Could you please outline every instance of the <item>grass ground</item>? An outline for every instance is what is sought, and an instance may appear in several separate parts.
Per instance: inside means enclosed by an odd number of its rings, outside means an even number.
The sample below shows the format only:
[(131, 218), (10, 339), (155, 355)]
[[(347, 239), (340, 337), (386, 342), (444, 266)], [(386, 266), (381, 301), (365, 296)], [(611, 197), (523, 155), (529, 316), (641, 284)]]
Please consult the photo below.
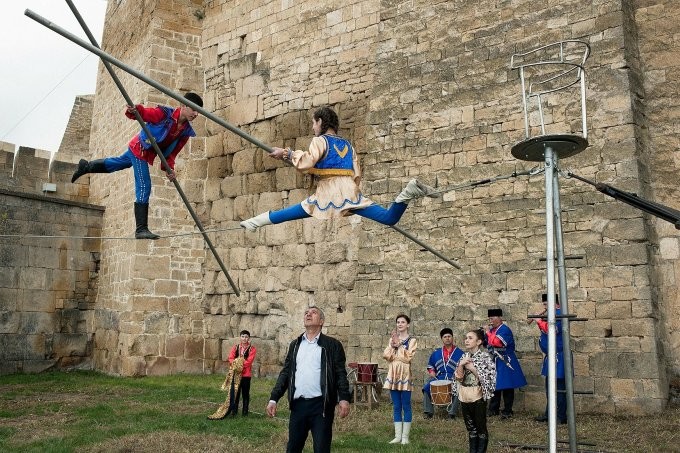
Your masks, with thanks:
[[(219, 390), (224, 376), (183, 375), (137, 378), (118, 378), (91, 372), (73, 372), (0, 376), (0, 452), (27, 452), (232, 452), (285, 452), (288, 412), (286, 403), (282, 400), (277, 418), (271, 419), (262, 414), (274, 381), (254, 378), (251, 391), (251, 413), (249, 417), (238, 416), (216, 421), (206, 419), (224, 399), (225, 394)], [(336, 419), (333, 446), (333, 452), (467, 452), (466, 435), (462, 420), (437, 419), (424, 421), (416, 404), (410, 446), (387, 445), (393, 434), (390, 402), (382, 402), (379, 408), (371, 411), (353, 408), (348, 419)], [(631, 417), (596, 415), (577, 415), (578, 441), (585, 443), (578, 451), (627, 452), (680, 452), (680, 408), (671, 408), (660, 414), (644, 417)], [(532, 421), (535, 414), (519, 414), (514, 419), (502, 421), (495, 417), (489, 420), (491, 443), (488, 451), (503, 452), (525, 451), (532, 445), (544, 451), (547, 440), (546, 425)], [(567, 441), (567, 428), (559, 425), (558, 439)], [(312, 452), (310, 439), (306, 451)]]

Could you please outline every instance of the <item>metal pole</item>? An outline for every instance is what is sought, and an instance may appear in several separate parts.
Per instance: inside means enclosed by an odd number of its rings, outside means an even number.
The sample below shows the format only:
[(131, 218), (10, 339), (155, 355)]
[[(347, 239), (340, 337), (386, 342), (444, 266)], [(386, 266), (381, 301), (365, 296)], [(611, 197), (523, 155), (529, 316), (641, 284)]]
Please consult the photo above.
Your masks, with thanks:
[[(561, 314), (565, 316), (569, 315), (566, 272), (563, 239), (563, 232), (561, 222), (561, 208), (560, 195), (559, 172), (554, 170), (553, 183), (554, 190), (553, 197), (553, 203), (555, 222), (555, 233), (557, 256), (557, 264), (559, 283), (559, 294), (561, 309)], [(563, 356), (564, 366), (567, 407), (567, 414), (569, 437), (569, 445), (571, 453), (577, 453), (577, 439), (573, 393), (573, 377), (572, 373), (573, 367), (570, 342), (570, 322), (568, 317), (562, 317), (562, 323)], [(558, 157), (555, 155), (554, 160), (555, 167), (558, 168)]]
[(556, 426), (556, 327), (555, 323), (556, 317), (554, 290), (555, 286), (554, 234), (553, 175), (555, 171), (553, 159), (553, 149), (545, 144), (545, 181), (546, 203), (546, 252), (547, 274), (548, 320), (548, 414), (549, 436), (549, 453), (557, 452)]
[[(239, 289), (232, 279), (220, 257), (206, 233), (200, 220), (191, 206), (176, 178), (172, 180), (175, 187), (209, 248), (236, 295), (240, 296)], [(153, 148), (161, 162), (166, 172), (172, 172), (168, 163), (145, 122), (135, 108), (134, 114), (136, 119), (144, 131), (147, 137), (149, 137)], [(94, 47), (100, 48), (94, 36), (71, 0), (65, 0)], [(128, 105), (133, 106), (135, 105), (124, 88), (110, 65), (106, 60), (101, 60)], [(187, 103), (185, 98), (182, 103)], [(29, 11), (27, 10), (27, 16)]]
[(441, 259), (457, 269), (461, 269), (460, 265), (446, 257), (409, 233), (403, 230), (395, 225), (392, 225), (391, 228), (400, 233), (417, 244), (429, 251)]
[(272, 148), (227, 122), (211, 113), (194, 103), (186, 99), (181, 95), (176, 93), (124, 63), (116, 59), (99, 48), (90, 44), (30, 10), (26, 8), (25, 15), (53, 31), (59, 34), (96, 55), (146, 83), (179, 102), (190, 107), (209, 119), (222, 126), (269, 153), (273, 152)]

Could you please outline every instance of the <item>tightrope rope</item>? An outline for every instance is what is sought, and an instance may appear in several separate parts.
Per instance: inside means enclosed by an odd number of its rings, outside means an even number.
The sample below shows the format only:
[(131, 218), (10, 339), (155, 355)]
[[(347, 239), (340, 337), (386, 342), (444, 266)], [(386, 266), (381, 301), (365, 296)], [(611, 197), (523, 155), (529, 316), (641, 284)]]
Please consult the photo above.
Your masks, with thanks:
[[(0, 234), (0, 238), (31, 239), (90, 239), (113, 240), (138, 240), (133, 237), (97, 236), (79, 236), (57, 235), (37, 235), (5, 234)], [(197, 235), (204, 234), (199, 231), (193, 231), (193, 232), (170, 234), (172, 235), (160, 235), (158, 239)], [(243, 230), (240, 226), (236, 227), (232, 227), (204, 230), (205, 233), (211, 233), (228, 231), (233, 230)]]
[(519, 172), (516, 171), (508, 175), (498, 176), (465, 183), (458, 185), (449, 186), (429, 193), (429, 195), (440, 194), (452, 191), (475, 187), (507, 179), (514, 178), (521, 176), (529, 175), (531, 176), (542, 173), (545, 169), (537, 167), (533, 167), (532, 169)]
[[(474, 187), (512, 178), (528, 175), (533, 176), (543, 172), (545, 168), (533, 167), (532, 169), (519, 172), (516, 171), (508, 175), (503, 175), (446, 187), (430, 193), (431, 194), (440, 194), (452, 191)], [(89, 239), (112, 240), (138, 240), (133, 237), (101, 236), (80, 236), (58, 235), (31, 235), (9, 234), (0, 234), (0, 238), (31, 239)], [(171, 238), (204, 234), (199, 231), (191, 231), (193, 232), (180, 233), (165, 235), (160, 235), (158, 239)], [(243, 230), (240, 226), (204, 230), (205, 233), (212, 233), (236, 230)]]

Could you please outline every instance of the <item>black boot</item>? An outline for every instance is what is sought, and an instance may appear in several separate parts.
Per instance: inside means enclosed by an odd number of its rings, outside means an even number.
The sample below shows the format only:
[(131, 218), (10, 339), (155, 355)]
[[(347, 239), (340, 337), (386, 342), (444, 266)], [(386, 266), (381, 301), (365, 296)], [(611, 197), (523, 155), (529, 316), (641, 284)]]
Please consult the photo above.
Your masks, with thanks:
[(134, 202), (134, 211), (136, 222), (135, 239), (150, 239), (154, 240), (161, 237), (149, 231), (148, 226), (148, 204), (143, 204)]
[(79, 162), (77, 170), (74, 173), (70, 182), (74, 183), (77, 179), (85, 174), (92, 173), (109, 173), (106, 169), (106, 167), (104, 163), (104, 159), (99, 159), (88, 162), (88, 161), (82, 158)]
[(477, 451), (477, 453), (485, 453), (487, 452), (488, 440), (488, 435), (479, 435)]
[(469, 433), (468, 437), (469, 439), (469, 453), (477, 453), (479, 445), (479, 438), (476, 433)]

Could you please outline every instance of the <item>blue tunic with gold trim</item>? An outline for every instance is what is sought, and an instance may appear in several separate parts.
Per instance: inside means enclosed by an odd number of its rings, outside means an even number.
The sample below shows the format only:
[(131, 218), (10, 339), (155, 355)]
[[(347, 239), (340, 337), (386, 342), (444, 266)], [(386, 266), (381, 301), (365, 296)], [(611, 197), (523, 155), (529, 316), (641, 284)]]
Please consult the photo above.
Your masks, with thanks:
[(356, 153), (349, 141), (336, 135), (325, 134), (313, 138), (307, 151), (295, 150), (290, 154), (290, 161), (299, 171), (317, 176), (318, 180), (315, 193), (301, 202), (301, 206), (310, 216), (321, 219), (337, 218), (351, 214), (350, 210), (368, 207), (374, 203), (363, 195), (359, 187), (361, 172)]

